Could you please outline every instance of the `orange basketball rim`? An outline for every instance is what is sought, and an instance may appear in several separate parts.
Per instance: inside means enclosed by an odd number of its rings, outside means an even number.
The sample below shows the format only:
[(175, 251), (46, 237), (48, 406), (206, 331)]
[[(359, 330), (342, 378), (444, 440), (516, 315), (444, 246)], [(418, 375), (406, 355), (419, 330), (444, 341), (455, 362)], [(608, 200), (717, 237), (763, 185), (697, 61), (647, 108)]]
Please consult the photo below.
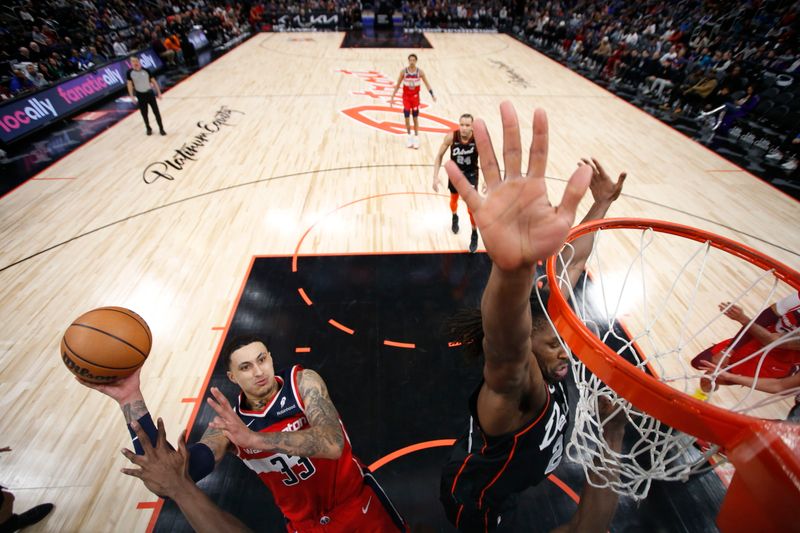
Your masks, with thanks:
[[(678, 430), (721, 446), (736, 470), (717, 520), (718, 527), (725, 532), (746, 531), (797, 531), (800, 500), (800, 425), (748, 416), (705, 403), (662, 382), (631, 364), (602, 342), (577, 316), (560, 290), (556, 272), (556, 256), (551, 256), (547, 263), (548, 282), (551, 289), (548, 310), (559, 333), (585, 366), (612, 389), (638, 409)], [(710, 245), (773, 273), (779, 279), (795, 289), (800, 289), (800, 273), (753, 249), (730, 239), (691, 227), (658, 220), (621, 218), (592, 221), (573, 228), (567, 239), (567, 243), (592, 232), (612, 229), (638, 229), (670, 234)]]

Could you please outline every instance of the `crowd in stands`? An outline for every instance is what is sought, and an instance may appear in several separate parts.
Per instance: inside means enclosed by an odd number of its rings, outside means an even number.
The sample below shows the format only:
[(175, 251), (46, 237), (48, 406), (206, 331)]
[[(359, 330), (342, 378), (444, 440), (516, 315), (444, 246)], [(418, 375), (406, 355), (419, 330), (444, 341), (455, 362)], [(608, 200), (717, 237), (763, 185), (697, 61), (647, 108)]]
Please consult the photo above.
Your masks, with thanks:
[(514, 16), (514, 2), (498, 0), (490, 0), (482, 2), (460, 2), (413, 0), (404, 0), (400, 7), (405, 27), (421, 29), (440, 28), (454, 29), (458, 28), (467, 29), (495, 29), (504, 30), (509, 28)]
[(177, 65), (193, 52), (186, 37), (193, 28), (202, 28), (211, 44), (225, 41), (239, 34), (247, 23), (248, 11), (240, 4), (214, 0), (173, 1), (123, 0), (13, 0), (0, 7), (0, 33), (3, 43), (0, 47), (0, 98), (4, 100), (18, 96), (140, 50), (152, 47), (167, 65)]
[[(434, 0), (406, 0), (400, 3), (406, 28), (477, 29), (490, 28), (511, 33), (639, 106), (655, 108), (657, 117), (671, 121), (675, 116), (692, 117), (710, 132), (708, 143), (717, 135), (713, 146), (727, 156), (744, 149), (774, 164), (779, 163), (784, 171), (797, 171), (800, 142), (800, 55), (798, 51), (798, 31), (800, 27), (800, 3), (777, 0), (643, 0), (635, 3), (622, 0), (492, 0), (485, 2)], [(732, 131), (739, 150), (727, 141)], [(694, 134), (693, 124), (688, 124), (685, 133)], [(750, 169), (760, 171), (757, 163)]]
[(304, 0), (298, 1), (272, 0), (270, 1), (255, 1), (251, 4), (249, 21), (253, 27), (268, 30), (279, 27), (298, 29), (308, 28), (312, 26), (311, 17), (321, 15), (331, 16), (337, 15), (337, 23), (329, 25), (327, 29), (349, 30), (360, 26), (362, 16), (362, 5), (360, 1), (354, 0)]
[(515, 29), (520, 37), (590, 78), (640, 105), (657, 107), (660, 117), (669, 121), (680, 115), (701, 119), (712, 135), (727, 138), (728, 132), (734, 132), (742, 147), (754, 151), (762, 150), (767, 160), (780, 163), (785, 171), (795, 171), (798, 165), (797, 151), (800, 128), (800, 56), (798, 52), (798, 29), (800, 25), (800, 4), (777, 1), (710, 1), (688, 0), (677, 2), (650, 0), (633, 3), (617, 1), (599, 3), (579, 0), (565, 0), (560, 2), (528, 1)]

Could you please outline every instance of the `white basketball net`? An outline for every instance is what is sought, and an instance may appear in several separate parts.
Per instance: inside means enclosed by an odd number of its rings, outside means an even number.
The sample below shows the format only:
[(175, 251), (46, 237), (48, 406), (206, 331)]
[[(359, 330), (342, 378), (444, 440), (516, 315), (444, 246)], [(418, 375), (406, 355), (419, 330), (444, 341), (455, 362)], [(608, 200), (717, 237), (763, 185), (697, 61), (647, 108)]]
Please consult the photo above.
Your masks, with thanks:
[[(709, 242), (699, 242), (651, 230), (596, 230), (592, 251), (586, 266), (593, 280), (585, 276), (573, 287), (568, 268), (574, 252), (568, 243), (557, 259), (562, 293), (568, 298), (575, 313), (596, 336), (645, 373), (648, 364), (659, 380), (689, 395), (698, 395), (700, 377), (707, 378), (713, 387), (720, 376), (751, 359), (758, 359), (758, 369), (768, 362), (767, 356), (772, 350), (800, 337), (800, 330), (789, 331), (779, 339), (753, 352), (743, 360), (731, 364), (727, 348), (723, 352), (714, 372), (707, 374), (692, 367), (689, 362), (695, 355), (719, 341), (729, 338), (739, 339), (750, 329), (759, 314), (777, 300), (791, 293), (791, 288), (776, 278), (771, 271), (764, 271), (744, 260), (712, 247)], [(572, 437), (567, 449), (568, 456), (583, 467), (589, 482), (598, 487), (609, 487), (617, 493), (639, 499), (646, 497), (653, 481), (686, 480), (690, 475), (714, 468), (706, 461), (720, 449), (714, 444), (702, 454), (695, 446), (695, 437), (679, 432), (636, 408), (618, 395), (590, 372), (562, 341), (570, 359), (579, 394)], [(784, 418), (790, 405), (786, 399), (800, 393), (800, 387), (780, 394), (767, 394), (756, 390), (757, 378), (751, 387), (728, 385), (707, 393), (707, 401), (736, 412), (768, 418)], [(634, 442), (617, 453), (605, 442), (602, 429), (609, 419), (620, 412), (627, 420), (627, 443)], [(751, 320), (737, 335), (733, 333), (740, 327), (717, 308), (723, 300), (746, 308)], [(607, 397), (613, 404), (615, 413), (602, 419), (598, 411), (599, 397)], [(723, 271), (730, 280), (732, 267), (739, 285), (722, 287), (714, 280)], [(627, 335), (616, 325), (624, 323)], [(675, 263), (666, 265), (664, 256)]]

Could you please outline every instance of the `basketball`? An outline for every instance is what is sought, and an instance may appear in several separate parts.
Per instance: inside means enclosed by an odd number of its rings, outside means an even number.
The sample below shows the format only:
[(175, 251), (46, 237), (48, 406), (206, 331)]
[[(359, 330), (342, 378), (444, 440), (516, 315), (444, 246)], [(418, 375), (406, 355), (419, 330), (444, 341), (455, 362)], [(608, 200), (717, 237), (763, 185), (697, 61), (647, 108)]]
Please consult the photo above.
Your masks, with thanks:
[(121, 307), (102, 307), (88, 312), (76, 318), (67, 329), (62, 339), (60, 351), (63, 362), (72, 373), (81, 379), (95, 383), (108, 383), (132, 374), (144, 363), (151, 349), (152, 337), (147, 323), (135, 312)]

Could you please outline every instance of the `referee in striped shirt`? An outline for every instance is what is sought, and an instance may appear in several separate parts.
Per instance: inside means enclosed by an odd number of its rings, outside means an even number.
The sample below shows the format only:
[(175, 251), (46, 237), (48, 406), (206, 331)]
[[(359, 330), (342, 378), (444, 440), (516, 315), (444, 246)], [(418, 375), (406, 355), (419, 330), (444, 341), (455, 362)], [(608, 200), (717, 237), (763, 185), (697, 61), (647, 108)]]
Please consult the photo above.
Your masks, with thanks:
[(127, 84), (128, 92), (131, 98), (135, 96), (146, 127), (146, 135), (152, 135), (152, 129), (149, 122), (148, 113), (148, 106), (152, 107), (161, 136), (166, 135), (157, 103), (156, 99), (161, 97), (161, 92), (160, 87), (156, 79), (148, 69), (142, 68), (139, 58), (135, 56), (131, 58), (131, 64), (132, 68), (127, 71)]

